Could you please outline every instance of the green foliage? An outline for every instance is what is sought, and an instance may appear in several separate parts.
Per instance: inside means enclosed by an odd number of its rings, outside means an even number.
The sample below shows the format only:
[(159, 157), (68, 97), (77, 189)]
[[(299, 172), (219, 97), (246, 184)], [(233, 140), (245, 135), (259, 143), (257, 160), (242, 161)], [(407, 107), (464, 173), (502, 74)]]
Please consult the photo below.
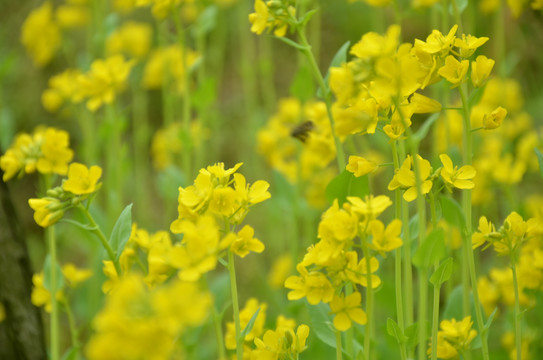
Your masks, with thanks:
[(369, 187), (368, 176), (355, 177), (354, 174), (346, 170), (342, 170), (344, 171), (334, 178), (328, 185), (325, 192), (327, 201), (331, 204), (336, 198), (340, 206), (345, 202), (348, 196), (357, 196), (361, 198), (369, 194)]
[(120, 255), (121, 255), (124, 248), (130, 237), (132, 229), (132, 204), (126, 206), (120, 215), (115, 224), (110, 237), (109, 242), (113, 250), (115, 251), (116, 259), (119, 259)]

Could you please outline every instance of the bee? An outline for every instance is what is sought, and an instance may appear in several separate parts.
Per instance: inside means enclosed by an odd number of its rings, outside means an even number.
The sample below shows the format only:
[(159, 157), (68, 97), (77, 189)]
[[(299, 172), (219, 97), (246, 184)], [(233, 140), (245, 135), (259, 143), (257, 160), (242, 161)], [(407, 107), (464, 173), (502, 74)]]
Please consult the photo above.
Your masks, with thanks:
[(290, 134), (291, 136), (298, 139), (302, 142), (305, 142), (310, 134), (310, 130), (311, 131), (315, 128), (315, 124), (311, 121), (305, 121), (291, 130)]

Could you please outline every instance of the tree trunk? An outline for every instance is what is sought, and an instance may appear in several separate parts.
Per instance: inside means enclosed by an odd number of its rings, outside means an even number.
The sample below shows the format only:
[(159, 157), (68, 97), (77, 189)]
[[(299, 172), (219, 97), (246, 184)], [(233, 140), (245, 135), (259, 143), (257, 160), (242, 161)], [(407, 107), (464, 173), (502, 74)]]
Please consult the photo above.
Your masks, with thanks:
[[(20, 359), (39, 360), (47, 358), (46, 353), (43, 327), (39, 309), (31, 303), (32, 273), (23, 230), (16, 215), (7, 185), (0, 179), (0, 300), (5, 307), (6, 317), (0, 324), (0, 359)], [(0, 169), (0, 178), (4, 174)]]

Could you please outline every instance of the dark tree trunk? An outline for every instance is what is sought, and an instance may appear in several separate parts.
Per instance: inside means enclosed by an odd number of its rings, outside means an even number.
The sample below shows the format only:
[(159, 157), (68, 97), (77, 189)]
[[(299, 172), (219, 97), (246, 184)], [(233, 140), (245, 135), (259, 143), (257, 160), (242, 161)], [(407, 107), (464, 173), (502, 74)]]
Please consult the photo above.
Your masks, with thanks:
[[(42, 321), (39, 309), (31, 304), (32, 273), (23, 231), (18, 219), (6, 184), (0, 179), (0, 300), (6, 309), (6, 319), (0, 323), (0, 359), (20, 359), (39, 360), (47, 358), (46, 353)], [(0, 178), (4, 174), (0, 169)]]

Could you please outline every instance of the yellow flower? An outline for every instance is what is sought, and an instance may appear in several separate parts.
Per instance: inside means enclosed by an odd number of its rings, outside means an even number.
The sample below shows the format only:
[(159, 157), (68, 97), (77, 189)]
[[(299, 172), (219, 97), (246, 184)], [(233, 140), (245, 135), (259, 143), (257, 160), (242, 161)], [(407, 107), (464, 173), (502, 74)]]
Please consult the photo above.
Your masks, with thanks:
[(361, 40), (352, 46), (350, 53), (361, 59), (382, 57), (392, 55), (395, 53), (399, 43), (399, 38), (401, 31), (401, 27), (398, 25), (391, 25), (387, 30), (386, 35), (381, 35), (375, 32), (369, 32), (363, 35)]
[(454, 46), (459, 48), (459, 53), (462, 58), (467, 58), (471, 56), (479, 46), (480, 47), (490, 39), (487, 37), (482, 37), (478, 38), (474, 36), (462, 34), (462, 38), (456, 38), (454, 42)]
[(48, 82), (48, 87), (42, 94), (41, 101), (45, 109), (50, 112), (56, 112), (67, 100), (71, 100), (72, 97), (77, 88), (76, 79), (82, 73), (76, 69), (68, 69), (61, 73), (51, 77)]
[[(459, 322), (455, 319), (441, 321), (440, 326), (441, 329), (438, 333), (437, 348), (438, 346), (437, 353), (438, 358), (447, 359), (453, 358), (469, 349), (470, 342), (477, 336), (477, 330), (471, 329), (474, 321), (471, 321), (471, 316), (467, 316), (463, 320)], [(431, 354), (431, 347), (429, 347), (428, 354)]]
[(61, 33), (57, 24), (53, 21), (52, 6), (51, 1), (46, 1), (38, 8), (33, 10), (23, 22), (21, 40), (36, 66), (41, 67), (45, 66), (51, 61), (61, 44)]
[(402, 229), (402, 224), (401, 220), (395, 219), (385, 228), (384, 225), (381, 221), (377, 220), (371, 221), (369, 225), (370, 231), (372, 235), (372, 243), (368, 246), (385, 256), (385, 253), (396, 249), (403, 245), (403, 242), (400, 236)]
[(52, 128), (47, 128), (43, 135), (43, 141), (41, 144), (41, 151), (43, 156), (38, 159), (37, 166), (38, 171), (43, 174), (47, 174), (54, 173), (62, 175), (66, 174), (68, 170), (68, 163), (73, 159), (73, 150), (69, 149), (69, 134), (65, 131)]
[[(388, 186), (388, 190), (394, 190), (398, 188), (405, 189), (406, 190), (403, 196), (404, 200), (409, 202), (414, 200), (418, 197), (418, 193), (415, 176), (415, 172), (411, 169), (413, 160), (409, 154), (403, 163), (400, 169), (399, 168)], [(421, 191), (423, 195), (428, 193), (431, 189), (433, 185), (432, 180), (426, 179), (430, 176), (431, 166), (428, 160), (423, 159), (420, 155), (417, 155), (419, 167), (419, 174), (421, 182)]]
[(64, 214), (65, 205), (61, 203), (58, 199), (50, 197), (43, 198), (32, 198), (28, 200), (29, 205), (34, 211), (34, 219), (39, 226), (43, 227), (48, 227), (52, 225), (61, 219)]
[(250, 14), (249, 15), (249, 20), (252, 25), (251, 27), (251, 31), (259, 35), (263, 33), (266, 28), (272, 29), (275, 28), (274, 35), (281, 37), (285, 35), (289, 25), (290, 17), (294, 17), (296, 12), (294, 6), (289, 6), (285, 11), (282, 6), (277, 7), (273, 2), (265, 2), (261, 0), (255, 0), (254, 6), (255, 12)]
[(361, 216), (364, 222), (368, 222), (378, 217), (385, 210), (392, 205), (392, 202), (388, 196), (382, 195), (375, 197), (372, 195), (364, 197), (364, 201), (358, 197), (347, 197), (347, 199), (351, 204), (351, 211), (355, 214)]
[[(240, 310), (239, 316), (241, 328), (245, 328), (258, 309), (260, 310), (254, 321), (252, 330), (245, 335), (244, 341), (252, 341), (263, 333), (265, 322), (266, 324), (266, 317), (267, 303), (261, 303), (255, 298), (249, 298), (245, 304), (244, 308)], [(235, 326), (234, 322), (228, 322), (226, 326), (225, 341), (225, 347), (228, 349), (236, 349), (236, 339)]]
[(115, 99), (116, 95), (124, 89), (128, 77), (134, 64), (134, 61), (125, 61), (122, 55), (114, 55), (104, 60), (100, 59), (95, 60), (91, 65), (90, 71), (77, 77), (77, 90), (73, 97), (74, 102), (79, 102), (87, 98), (86, 106), (89, 110), (94, 112), (104, 104), (111, 104)]
[(454, 56), (450, 55), (445, 58), (445, 65), (438, 69), (438, 74), (440, 75), (452, 84), (451, 88), (454, 88), (460, 85), (465, 79), (469, 66), (469, 60), (462, 60), (460, 63)]
[(487, 130), (495, 129), (499, 127), (501, 127), (500, 126), (507, 115), (507, 110), (500, 106), (497, 108), (489, 114), (485, 114), (483, 117), (483, 128)]
[(92, 271), (87, 269), (78, 269), (75, 265), (71, 263), (67, 263), (62, 267), (62, 271), (63, 277), (67, 280), (67, 284), (71, 287), (75, 287), (82, 282), (86, 280), (92, 276)]
[(305, 296), (310, 304), (315, 305), (322, 301), (326, 304), (332, 300), (334, 293), (334, 289), (332, 285), (325, 275), (319, 272), (315, 271), (308, 272), (306, 268), (302, 264), (298, 264), (296, 268), (300, 275), (301, 276), (290, 276), (285, 281), (285, 287), (292, 290), (287, 295), (289, 300), (298, 300)]
[(471, 62), (471, 66), (472, 70), (471, 75), (471, 79), (474, 87), (479, 87), (483, 86), (490, 75), (491, 72), (495, 63), (494, 59), (490, 59), (483, 55), (479, 55), (474, 62)]
[(268, 19), (270, 16), (269, 12), (268, 7), (264, 1), (260, 0), (255, 0), (254, 5), (255, 12), (250, 14), (249, 15), (249, 20), (252, 24), (251, 31), (259, 35), (262, 34), (268, 25)]
[(454, 167), (451, 158), (446, 154), (442, 154), (439, 156), (443, 166), (440, 172), (440, 174), (445, 183), (446, 187), (455, 187), (461, 189), (473, 189), (474, 187), (473, 179), (476, 175), (476, 171), (474, 167), (470, 165), (465, 165), (458, 169), (458, 167)]
[(65, 180), (62, 185), (63, 190), (68, 191), (76, 195), (83, 195), (92, 193), (98, 190), (97, 185), (99, 179), (102, 173), (102, 169), (98, 166), (91, 166), (90, 169), (84, 164), (77, 163), (73, 163), (69, 165), (68, 174), (68, 179)]
[[(39, 307), (41, 306), (45, 307), (46, 312), (50, 313), (52, 309), (51, 300), (51, 294), (49, 290), (45, 288), (44, 283), (44, 273), (40, 272), (33, 275), (32, 280), (33, 286), (31, 296), (31, 300), (32, 304)], [(57, 289), (56, 297), (58, 301), (59, 300), (63, 299), (63, 294), (62, 289)]]
[(123, 53), (132, 57), (140, 59), (147, 55), (151, 46), (152, 34), (152, 27), (146, 23), (129, 21), (114, 31), (106, 40), (106, 48), (108, 55), (122, 54)]
[(427, 37), (426, 42), (418, 39), (415, 40), (414, 47), (416, 50), (421, 51), (428, 54), (433, 54), (444, 55), (448, 54), (453, 43), (455, 39), (455, 35), (459, 25), (454, 25), (445, 37), (441, 32), (437, 30), (433, 30), (431, 34)]
[(359, 177), (370, 173), (376, 170), (378, 166), (375, 162), (366, 159), (362, 157), (358, 156), (351, 155), (349, 158), (349, 162), (347, 166), (346, 165), (346, 170), (352, 173), (357, 177)]
[(493, 224), (483, 215), (479, 220), (478, 232), (474, 232), (472, 235), (472, 245), (473, 249), (474, 249), (484, 244), (487, 239), (487, 236), (491, 234), (495, 235), (495, 228)]
[(56, 10), (55, 16), (59, 26), (65, 29), (80, 27), (84, 26), (88, 23), (90, 18), (90, 14), (89, 10), (85, 7), (81, 6), (69, 5), (60, 5)]
[(330, 303), (331, 312), (335, 315), (333, 322), (336, 329), (340, 331), (345, 331), (351, 328), (353, 322), (363, 325), (367, 323), (367, 316), (361, 306), (361, 295), (359, 292), (355, 292), (345, 298), (344, 295), (335, 296)]
[(237, 234), (236, 239), (231, 243), (230, 250), (242, 258), (243, 258), (251, 252), (260, 253), (264, 251), (265, 247), (263, 243), (259, 240), (253, 237), (254, 235), (254, 230), (250, 225), (245, 225)]
[(286, 279), (292, 271), (293, 263), (291, 254), (284, 254), (284, 255), (277, 257), (274, 261), (270, 271), (268, 275), (268, 284), (273, 288), (277, 289), (282, 287)]
[(294, 333), (293, 328), (287, 327), (281, 327), (278, 320), (277, 328), (275, 331), (267, 330), (262, 339), (258, 338), (253, 339), (257, 348), (251, 353), (251, 358), (266, 360), (298, 358), (298, 354), (302, 352), (307, 348), (306, 341), (309, 334), (309, 328), (306, 324), (301, 324)]

